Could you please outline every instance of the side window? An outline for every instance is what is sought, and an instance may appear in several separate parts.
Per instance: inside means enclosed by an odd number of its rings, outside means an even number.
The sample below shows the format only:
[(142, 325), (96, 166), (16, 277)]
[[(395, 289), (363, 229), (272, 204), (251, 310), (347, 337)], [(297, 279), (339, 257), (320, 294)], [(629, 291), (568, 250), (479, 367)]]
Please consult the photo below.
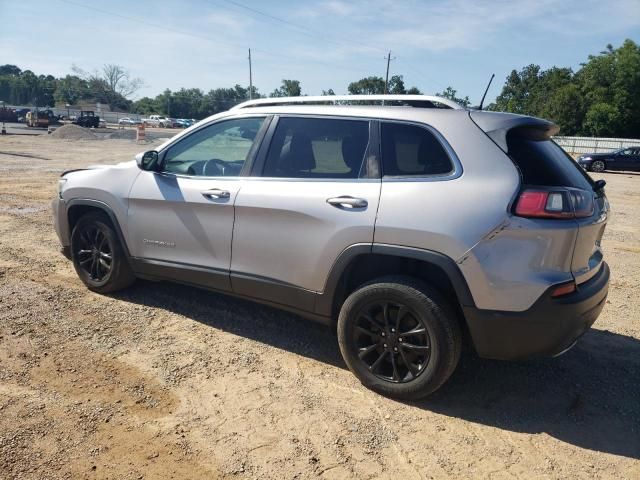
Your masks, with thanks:
[(263, 174), (266, 177), (299, 178), (359, 178), (369, 138), (369, 122), (364, 120), (349, 120), (283, 117), (279, 119), (267, 156)]
[(382, 122), (381, 129), (382, 163), (384, 176), (419, 176), (442, 175), (451, 173), (454, 169), (452, 162), (444, 148), (435, 136), (428, 129), (417, 126), (399, 123)]
[(258, 132), (264, 121), (264, 117), (250, 117), (219, 122), (202, 129), (182, 139), (168, 149), (164, 159), (163, 170), (166, 172), (196, 176), (238, 176), (246, 160)]

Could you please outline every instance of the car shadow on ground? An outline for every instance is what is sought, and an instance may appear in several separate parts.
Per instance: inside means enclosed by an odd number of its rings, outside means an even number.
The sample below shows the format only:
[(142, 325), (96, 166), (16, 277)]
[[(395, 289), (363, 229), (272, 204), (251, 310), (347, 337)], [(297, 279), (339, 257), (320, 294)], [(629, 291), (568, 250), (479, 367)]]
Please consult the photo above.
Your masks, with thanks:
[[(415, 407), (509, 431), (533, 434), (545, 434), (582, 448), (640, 459), (640, 340), (630, 337), (592, 328), (574, 349), (559, 358), (520, 362), (498, 362), (478, 359), (471, 351), (465, 354), (453, 376), (441, 389), (425, 400), (409, 404)], [(341, 368), (345, 368), (338, 349), (334, 331), (329, 328), (303, 319), (295, 315), (235, 298), (178, 285), (140, 281), (132, 288), (114, 295), (123, 301), (165, 309), (210, 326)]]

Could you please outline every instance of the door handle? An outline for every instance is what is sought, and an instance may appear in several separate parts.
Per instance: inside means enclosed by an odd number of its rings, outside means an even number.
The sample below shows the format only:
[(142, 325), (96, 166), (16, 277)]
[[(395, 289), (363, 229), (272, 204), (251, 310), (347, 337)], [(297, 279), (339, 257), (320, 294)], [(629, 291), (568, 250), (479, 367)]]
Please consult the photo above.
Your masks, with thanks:
[(222, 189), (221, 189), (216, 188), (200, 192), (203, 196), (207, 198), (224, 199), (230, 198), (230, 192)]
[(357, 198), (349, 196), (340, 196), (326, 199), (327, 203), (338, 208), (363, 208), (367, 207), (368, 203), (365, 199), (361, 198)]

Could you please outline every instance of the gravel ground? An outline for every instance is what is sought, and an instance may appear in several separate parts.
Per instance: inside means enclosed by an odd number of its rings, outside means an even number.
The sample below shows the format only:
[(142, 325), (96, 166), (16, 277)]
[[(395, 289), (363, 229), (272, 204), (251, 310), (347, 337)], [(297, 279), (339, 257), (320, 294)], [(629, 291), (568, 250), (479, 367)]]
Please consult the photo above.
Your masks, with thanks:
[(49, 137), (0, 137), (0, 466), (0, 478), (5, 479), (324, 478), (340, 479), (387, 478), (417, 479), (438, 478), (640, 478), (640, 174), (603, 174), (613, 211), (604, 239), (605, 254), (612, 270), (610, 297), (597, 324), (572, 351), (557, 359), (515, 363), (484, 361), (466, 353), (452, 379), (429, 400), (410, 404), (388, 400), (363, 388), (343, 366), (332, 331), (273, 309), (182, 286), (139, 282), (127, 291), (106, 297), (91, 293), (80, 284), (70, 263), (59, 254), (49, 209), (59, 173), (65, 169), (126, 160), (143, 148), (130, 140), (64, 141)]

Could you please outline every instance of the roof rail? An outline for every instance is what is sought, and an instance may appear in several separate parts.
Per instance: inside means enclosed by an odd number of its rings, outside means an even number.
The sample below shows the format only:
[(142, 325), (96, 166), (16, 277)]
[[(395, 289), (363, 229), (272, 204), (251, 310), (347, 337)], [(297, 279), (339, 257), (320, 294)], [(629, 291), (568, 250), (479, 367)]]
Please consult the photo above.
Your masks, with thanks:
[(297, 104), (347, 104), (351, 102), (394, 102), (400, 102), (407, 106), (426, 108), (464, 109), (464, 107), (453, 101), (442, 97), (426, 95), (412, 95), (393, 94), (389, 95), (338, 95), (316, 96), (280, 97), (263, 98), (246, 101), (231, 108), (231, 110), (237, 110), (252, 107)]

